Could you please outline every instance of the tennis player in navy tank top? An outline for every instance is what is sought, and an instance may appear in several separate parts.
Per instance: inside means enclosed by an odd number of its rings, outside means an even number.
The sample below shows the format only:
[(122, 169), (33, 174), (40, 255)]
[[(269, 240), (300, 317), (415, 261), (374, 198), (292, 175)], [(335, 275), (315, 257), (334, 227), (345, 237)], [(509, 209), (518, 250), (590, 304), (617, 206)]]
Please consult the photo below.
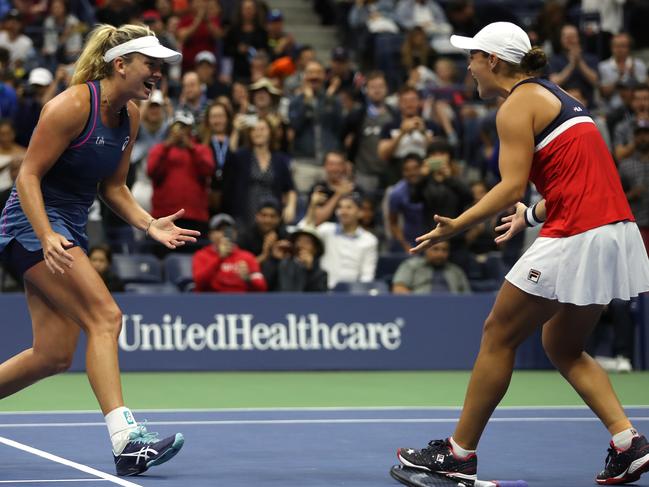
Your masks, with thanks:
[(87, 335), (86, 365), (88, 377), (106, 420), (118, 475), (137, 475), (172, 458), (185, 442), (180, 433), (161, 440), (136, 422), (131, 411), (124, 405), (118, 363), (118, 338), (122, 323), (121, 312), (101, 279), (88, 260), (85, 229), (89, 209), (97, 194), (123, 219), (171, 249), (197, 240), (198, 232), (177, 227), (173, 222), (183, 215), (183, 211), (156, 220), (136, 203), (125, 183), (133, 144), (139, 125), (139, 111), (132, 99), (146, 100), (161, 77), (162, 62), (176, 63), (181, 61), (180, 53), (163, 47), (149, 28), (135, 25), (114, 26), (100, 25), (90, 35), (77, 63), (70, 87), (45, 105), (31, 140), (14, 187), (0, 218), (0, 257), (15, 272), (23, 276), (34, 336), (33, 347), (0, 364), (0, 398), (8, 396), (43, 378), (66, 370), (70, 365), (80, 331)]
[[(610, 153), (586, 108), (556, 85), (536, 76), (547, 64), (544, 51), (532, 48), (526, 32), (511, 22), (495, 22), (486, 26), (472, 38), (451, 36), (452, 45), (470, 52), (468, 69), (476, 81), (480, 98), (504, 97), (496, 119), (500, 143), (499, 166), (502, 179), (478, 203), (454, 219), (435, 214), (436, 228), (418, 238), (413, 253), (453, 236), (514, 206), (515, 213), (504, 218), (496, 242), (504, 242), (528, 226), (543, 224), (540, 235), (508, 273), (484, 326), (480, 350), (474, 366), (460, 419), (451, 437), (433, 441), (424, 449), (400, 448), (397, 453), (400, 462), (407, 467), (436, 472), (470, 482), (476, 479), (477, 465), (476, 449), (487, 422), (509, 386), (517, 345), (542, 326), (543, 346), (550, 360), (598, 417), (613, 437), (603, 469), (595, 478), (598, 484), (619, 484), (633, 482), (649, 469), (649, 442), (632, 427), (603, 369), (583, 349), (605, 305), (615, 298), (627, 300), (649, 289), (649, 260)], [(530, 180), (544, 198), (529, 208), (519, 202)], [(580, 451), (574, 451), (575, 464), (580, 464)], [(552, 458), (539, 463), (551, 469)]]

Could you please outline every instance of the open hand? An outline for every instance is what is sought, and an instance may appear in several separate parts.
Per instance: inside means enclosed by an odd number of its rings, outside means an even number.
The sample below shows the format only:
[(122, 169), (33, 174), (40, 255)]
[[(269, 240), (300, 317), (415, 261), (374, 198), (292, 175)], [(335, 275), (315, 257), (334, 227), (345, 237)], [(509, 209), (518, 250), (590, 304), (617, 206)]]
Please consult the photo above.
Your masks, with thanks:
[(451, 238), (460, 232), (455, 219), (434, 215), (434, 220), (437, 224), (435, 228), (428, 233), (416, 238), (417, 245), (409, 250), (412, 255), (431, 246), (439, 242), (447, 240)]
[(200, 232), (193, 230), (185, 229), (175, 226), (174, 221), (181, 218), (184, 214), (186, 210), (182, 209), (174, 214), (154, 220), (151, 224), (148, 231), (148, 235), (155, 240), (161, 243), (170, 249), (176, 249), (177, 247), (185, 245), (186, 242), (196, 242), (196, 237), (200, 236)]
[(499, 244), (503, 243), (511, 239), (515, 235), (527, 227), (525, 220), (524, 214), (527, 208), (524, 204), (520, 202), (516, 204), (516, 209), (513, 214), (506, 216), (500, 220), (504, 223), (494, 228), (498, 232), (504, 232), (495, 238), (495, 242)]

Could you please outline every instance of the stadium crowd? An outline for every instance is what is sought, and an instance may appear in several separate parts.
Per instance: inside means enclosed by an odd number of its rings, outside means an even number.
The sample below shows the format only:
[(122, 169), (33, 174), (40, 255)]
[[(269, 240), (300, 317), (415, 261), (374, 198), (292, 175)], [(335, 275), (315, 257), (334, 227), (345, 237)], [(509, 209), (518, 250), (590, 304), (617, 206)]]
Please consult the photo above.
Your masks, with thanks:
[[(479, 200), (498, 179), (498, 141), (494, 121), (500, 100), (480, 101), (466, 67), (466, 55), (450, 46), (449, 34), (474, 35), (483, 25), (496, 20), (514, 21), (526, 29), (534, 44), (544, 47), (550, 61), (545, 75), (587, 106), (615, 157), (625, 189), (645, 241), (649, 245), (649, 87), (647, 77), (649, 34), (641, 21), (649, 12), (648, 0), (524, 0), (294, 0), (312, 5), (324, 24), (336, 25), (339, 44), (326, 59), (318, 59), (314, 47), (299, 42), (290, 32), (290, 20), (268, 0), (0, 0), (0, 204), (4, 205), (43, 105), (67, 87), (86, 34), (96, 23), (144, 23), (166, 44), (183, 52), (182, 64), (165, 68), (163, 82), (141, 106), (141, 125), (132, 156), (128, 183), (138, 202), (156, 218), (185, 208), (181, 226), (201, 231), (204, 238), (196, 245), (187, 245), (183, 273), (191, 272), (192, 282), (182, 281), (181, 290), (225, 292), (318, 291), (420, 293), (443, 292), (464, 293), (497, 290), (505, 272), (536, 235), (533, 229), (500, 247), (494, 243), (495, 221), (489, 221), (416, 257), (406, 254), (416, 238), (432, 226), (433, 214), (454, 217)], [(143, 254), (154, 255), (163, 270), (167, 250), (144, 239), (97, 201), (93, 207), (88, 230), (99, 271), (113, 291), (138, 283), (137, 273), (120, 276), (120, 269)], [(530, 185), (525, 203), (541, 199)]]

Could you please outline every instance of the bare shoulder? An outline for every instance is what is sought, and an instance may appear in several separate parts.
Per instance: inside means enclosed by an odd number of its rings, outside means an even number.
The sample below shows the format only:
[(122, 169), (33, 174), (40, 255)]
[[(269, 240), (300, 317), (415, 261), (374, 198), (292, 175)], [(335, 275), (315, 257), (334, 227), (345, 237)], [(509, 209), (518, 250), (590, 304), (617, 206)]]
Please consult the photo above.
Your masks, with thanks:
[(90, 96), (88, 87), (84, 84), (80, 85), (75, 85), (70, 87), (45, 104), (41, 113), (39, 124), (46, 124), (53, 129), (57, 129), (63, 132), (77, 133), (81, 131), (85, 125), (90, 112)]

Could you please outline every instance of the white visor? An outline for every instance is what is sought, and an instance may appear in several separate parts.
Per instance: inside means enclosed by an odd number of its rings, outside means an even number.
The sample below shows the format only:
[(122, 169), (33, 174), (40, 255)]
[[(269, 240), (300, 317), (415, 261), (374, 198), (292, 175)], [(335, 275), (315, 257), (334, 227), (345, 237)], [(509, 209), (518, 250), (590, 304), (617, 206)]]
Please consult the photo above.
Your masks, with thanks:
[(109, 49), (103, 56), (104, 62), (111, 62), (116, 58), (131, 53), (136, 52), (153, 58), (160, 59), (168, 63), (173, 64), (180, 62), (182, 58), (182, 54), (166, 47), (162, 46), (156, 36), (146, 36), (133, 39)]

